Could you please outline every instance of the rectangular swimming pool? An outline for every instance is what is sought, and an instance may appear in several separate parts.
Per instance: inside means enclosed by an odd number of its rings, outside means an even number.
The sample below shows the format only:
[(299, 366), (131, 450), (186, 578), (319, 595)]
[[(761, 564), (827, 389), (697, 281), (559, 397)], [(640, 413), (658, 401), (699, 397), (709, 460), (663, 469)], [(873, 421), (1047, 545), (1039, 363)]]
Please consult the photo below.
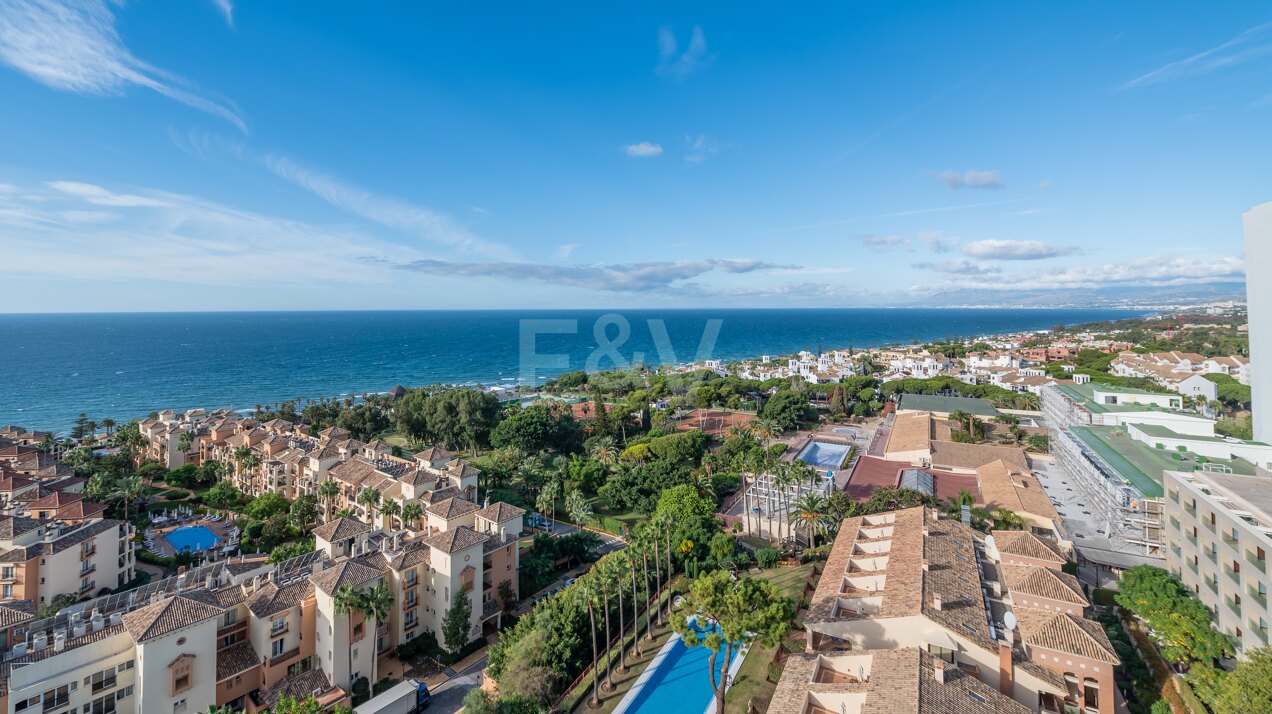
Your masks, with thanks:
[[(668, 643), (651, 664), (652, 672), (645, 672), (616, 708), (613, 714), (667, 714), (671, 712), (686, 712), (693, 714), (704, 712), (714, 704), (714, 695), (708, 677), (710, 650), (704, 646), (689, 647), (678, 637)], [(720, 670), (716, 677), (728, 673), (729, 663), (724, 662), (722, 654), (717, 659), (716, 665)], [(734, 662), (739, 664), (745, 655), (735, 649)], [(709, 631), (699, 627), (698, 632), (705, 634)]]
[(798, 454), (798, 459), (814, 466), (821, 470), (839, 470), (851, 447), (847, 445), (816, 441), (812, 441)]

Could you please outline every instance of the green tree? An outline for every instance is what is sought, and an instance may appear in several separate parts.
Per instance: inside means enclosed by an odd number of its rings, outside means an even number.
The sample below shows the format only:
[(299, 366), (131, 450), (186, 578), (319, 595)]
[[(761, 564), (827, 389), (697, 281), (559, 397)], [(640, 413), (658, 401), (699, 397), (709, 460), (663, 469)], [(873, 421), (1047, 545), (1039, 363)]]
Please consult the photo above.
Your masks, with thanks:
[(451, 603), (443, 619), (442, 626), (444, 644), (448, 651), (453, 655), (457, 654), (469, 641), (469, 633), (471, 629), (471, 604), (467, 593), (461, 590), (454, 593)]
[(367, 486), (360, 490), (357, 497), (357, 502), (366, 508), (368, 516), (368, 523), (374, 525), (376, 509), (379, 505), (381, 500), (381, 493), (372, 487)]
[(423, 516), (423, 509), (419, 503), (413, 502), (403, 507), (402, 513), (402, 517), (404, 521), (411, 530), (418, 530), (420, 520)]
[(1170, 661), (1182, 664), (1192, 660), (1209, 661), (1232, 655), (1232, 643), (1227, 636), (1212, 628), (1212, 614), (1202, 603), (1191, 595), (1179, 580), (1166, 571), (1152, 566), (1140, 565), (1124, 571), (1115, 597), (1118, 604), (1140, 617), (1154, 632), (1161, 646), (1162, 654)]
[(591, 506), (586, 497), (578, 490), (572, 490), (566, 496), (565, 502), (566, 510), (573, 522), (580, 527), (586, 526), (593, 518), (593, 511)]
[[(694, 580), (686, 597), (687, 604), (673, 616), (673, 627), (687, 647), (703, 646), (711, 651), (708, 660), (708, 674), (714, 694), (717, 714), (724, 714), (726, 680), (721, 670), (728, 668), (735, 650), (757, 642), (769, 646), (775, 645), (788, 633), (795, 610), (793, 603), (767, 580), (744, 578), (734, 582), (727, 571), (716, 570)], [(698, 617), (718, 623), (718, 630), (707, 632), (698, 628), (698, 624), (687, 619), (685, 613), (701, 613)], [(723, 653), (723, 667), (717, 667), (717, 657)]]
[(1215, 714), (1272, 714), (1272, 649), (1265, 647), (1246, 650), (1246, 658), (1237, 664), (1236, 668), (1224, 678), (1218, 686), (1218, 695), (1210, 705)]
[(829, 526), (826, 510), (826, 503), (824, 497), (814, 492), (805, 492), (791, 504), (788, 516), (793, 525), (805, 528), (809, 538), (810, 547), (816, 547), (816, 535), (825, 531)]
[(316, 490), (317, 496), (324, 502), (324, 520), (328, 521), (331, 520), (331, 509), (335, 499), (340, 493), (340, 486), (333, 480), (330, 479), (319, 484)]
[(784, 430), (790, 430), (798, 428), (801, 424), (809, 419), (812, 411), (809, 405), (807, 396), (801, 393), (789, 390), (784, 390), (771, 397), (764, 405), (761, 411), (762, 416), (778, 425)]
[(715, 501), (702, 497), (692, 485), (682, 484), (664, 490), (658, 500), (656, 512), (667, 514), (679, 521), (691, 519), (711, 518), (715, 511)]
[(724, 563), (734, 556), (736, 549), (736, 542), (732, 535), (723, 531), (715, 534), (709, 542), (708, 549), (711, 556), (717, 563)]
[(206, 503), (214, 508), (231, 509), (237, 508), (242, 500), (243, 494), (228, 481), (220, 481), (209, 489), (204, 499)]
[(381, 514), (386, 519), (389, 530), (397, 530), (396, 518), (402, 513), (402, 507), (398, 501), (391, 499), (386, 499), (381, 508)]

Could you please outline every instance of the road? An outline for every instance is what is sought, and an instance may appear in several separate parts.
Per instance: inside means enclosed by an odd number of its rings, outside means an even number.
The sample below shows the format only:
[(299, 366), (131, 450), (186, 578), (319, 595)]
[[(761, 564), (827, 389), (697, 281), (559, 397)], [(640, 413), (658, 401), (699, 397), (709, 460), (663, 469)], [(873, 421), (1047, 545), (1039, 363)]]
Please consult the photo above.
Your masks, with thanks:
[[(597, 551), (599, 555), (605, 555), (622, 549), (626, 547), (626, 543), (616, 536), (593, 530), (592, 532), (600, 538), (602, 543)], [(567, 535), (578, 530), (577, 526), (561, 521), (552, 521), (553, 531), (556, 535)]]
[(463, 700), (469, 691), (480, 686), (483, 680), (483, 672), (488, 660), (484, 657), (472, 664), (466, 669), (442, 684), (433, 692), (429, 711), (444, 714), (455, 714), (463, 710)]

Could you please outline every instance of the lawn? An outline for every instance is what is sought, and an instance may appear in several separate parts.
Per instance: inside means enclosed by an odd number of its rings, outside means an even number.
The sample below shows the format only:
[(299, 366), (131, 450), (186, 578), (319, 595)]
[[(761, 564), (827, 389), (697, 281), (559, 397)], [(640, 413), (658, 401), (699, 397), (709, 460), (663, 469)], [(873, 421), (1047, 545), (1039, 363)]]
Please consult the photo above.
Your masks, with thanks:
[[(748, 701), (755, 701), (762, 711), (774, 692), (776, 683), (768, 681), (770, 666), (780, 645), (769, 646), (757, 645), (747, 655), (732, 686), (726, 694), (726, 712), (746, 712)], [(814, 564), (807, 564), (792, 568), (774, 568), (763, 571), (755, 577), (766, 579), (775, 584), (783, 594), (798, 604), (805, 586), (813, 572)]]

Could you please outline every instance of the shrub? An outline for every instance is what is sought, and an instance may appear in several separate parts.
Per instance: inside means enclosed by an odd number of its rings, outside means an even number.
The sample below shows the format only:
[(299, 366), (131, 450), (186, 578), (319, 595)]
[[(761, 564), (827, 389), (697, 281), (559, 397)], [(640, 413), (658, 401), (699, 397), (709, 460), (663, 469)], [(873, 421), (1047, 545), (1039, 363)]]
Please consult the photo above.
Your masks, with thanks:
[(773, 548), (763, 548), (756, 550), (755, 555), (756, 560), (759, 566), (763, 568), (771, 568), (775, 566), (780, 556), (779, 551)]
[(775, 684), (780, 680), (784, 667), (784, 663), (775, 662), (771, 662), (768, 666), (767, 681)]
[(352, 686), (353, 694), (353, 701), (356, 707), (370, 698), (370, 689), (368, 681), (366, 677), (360, 677), (354, 681)]

